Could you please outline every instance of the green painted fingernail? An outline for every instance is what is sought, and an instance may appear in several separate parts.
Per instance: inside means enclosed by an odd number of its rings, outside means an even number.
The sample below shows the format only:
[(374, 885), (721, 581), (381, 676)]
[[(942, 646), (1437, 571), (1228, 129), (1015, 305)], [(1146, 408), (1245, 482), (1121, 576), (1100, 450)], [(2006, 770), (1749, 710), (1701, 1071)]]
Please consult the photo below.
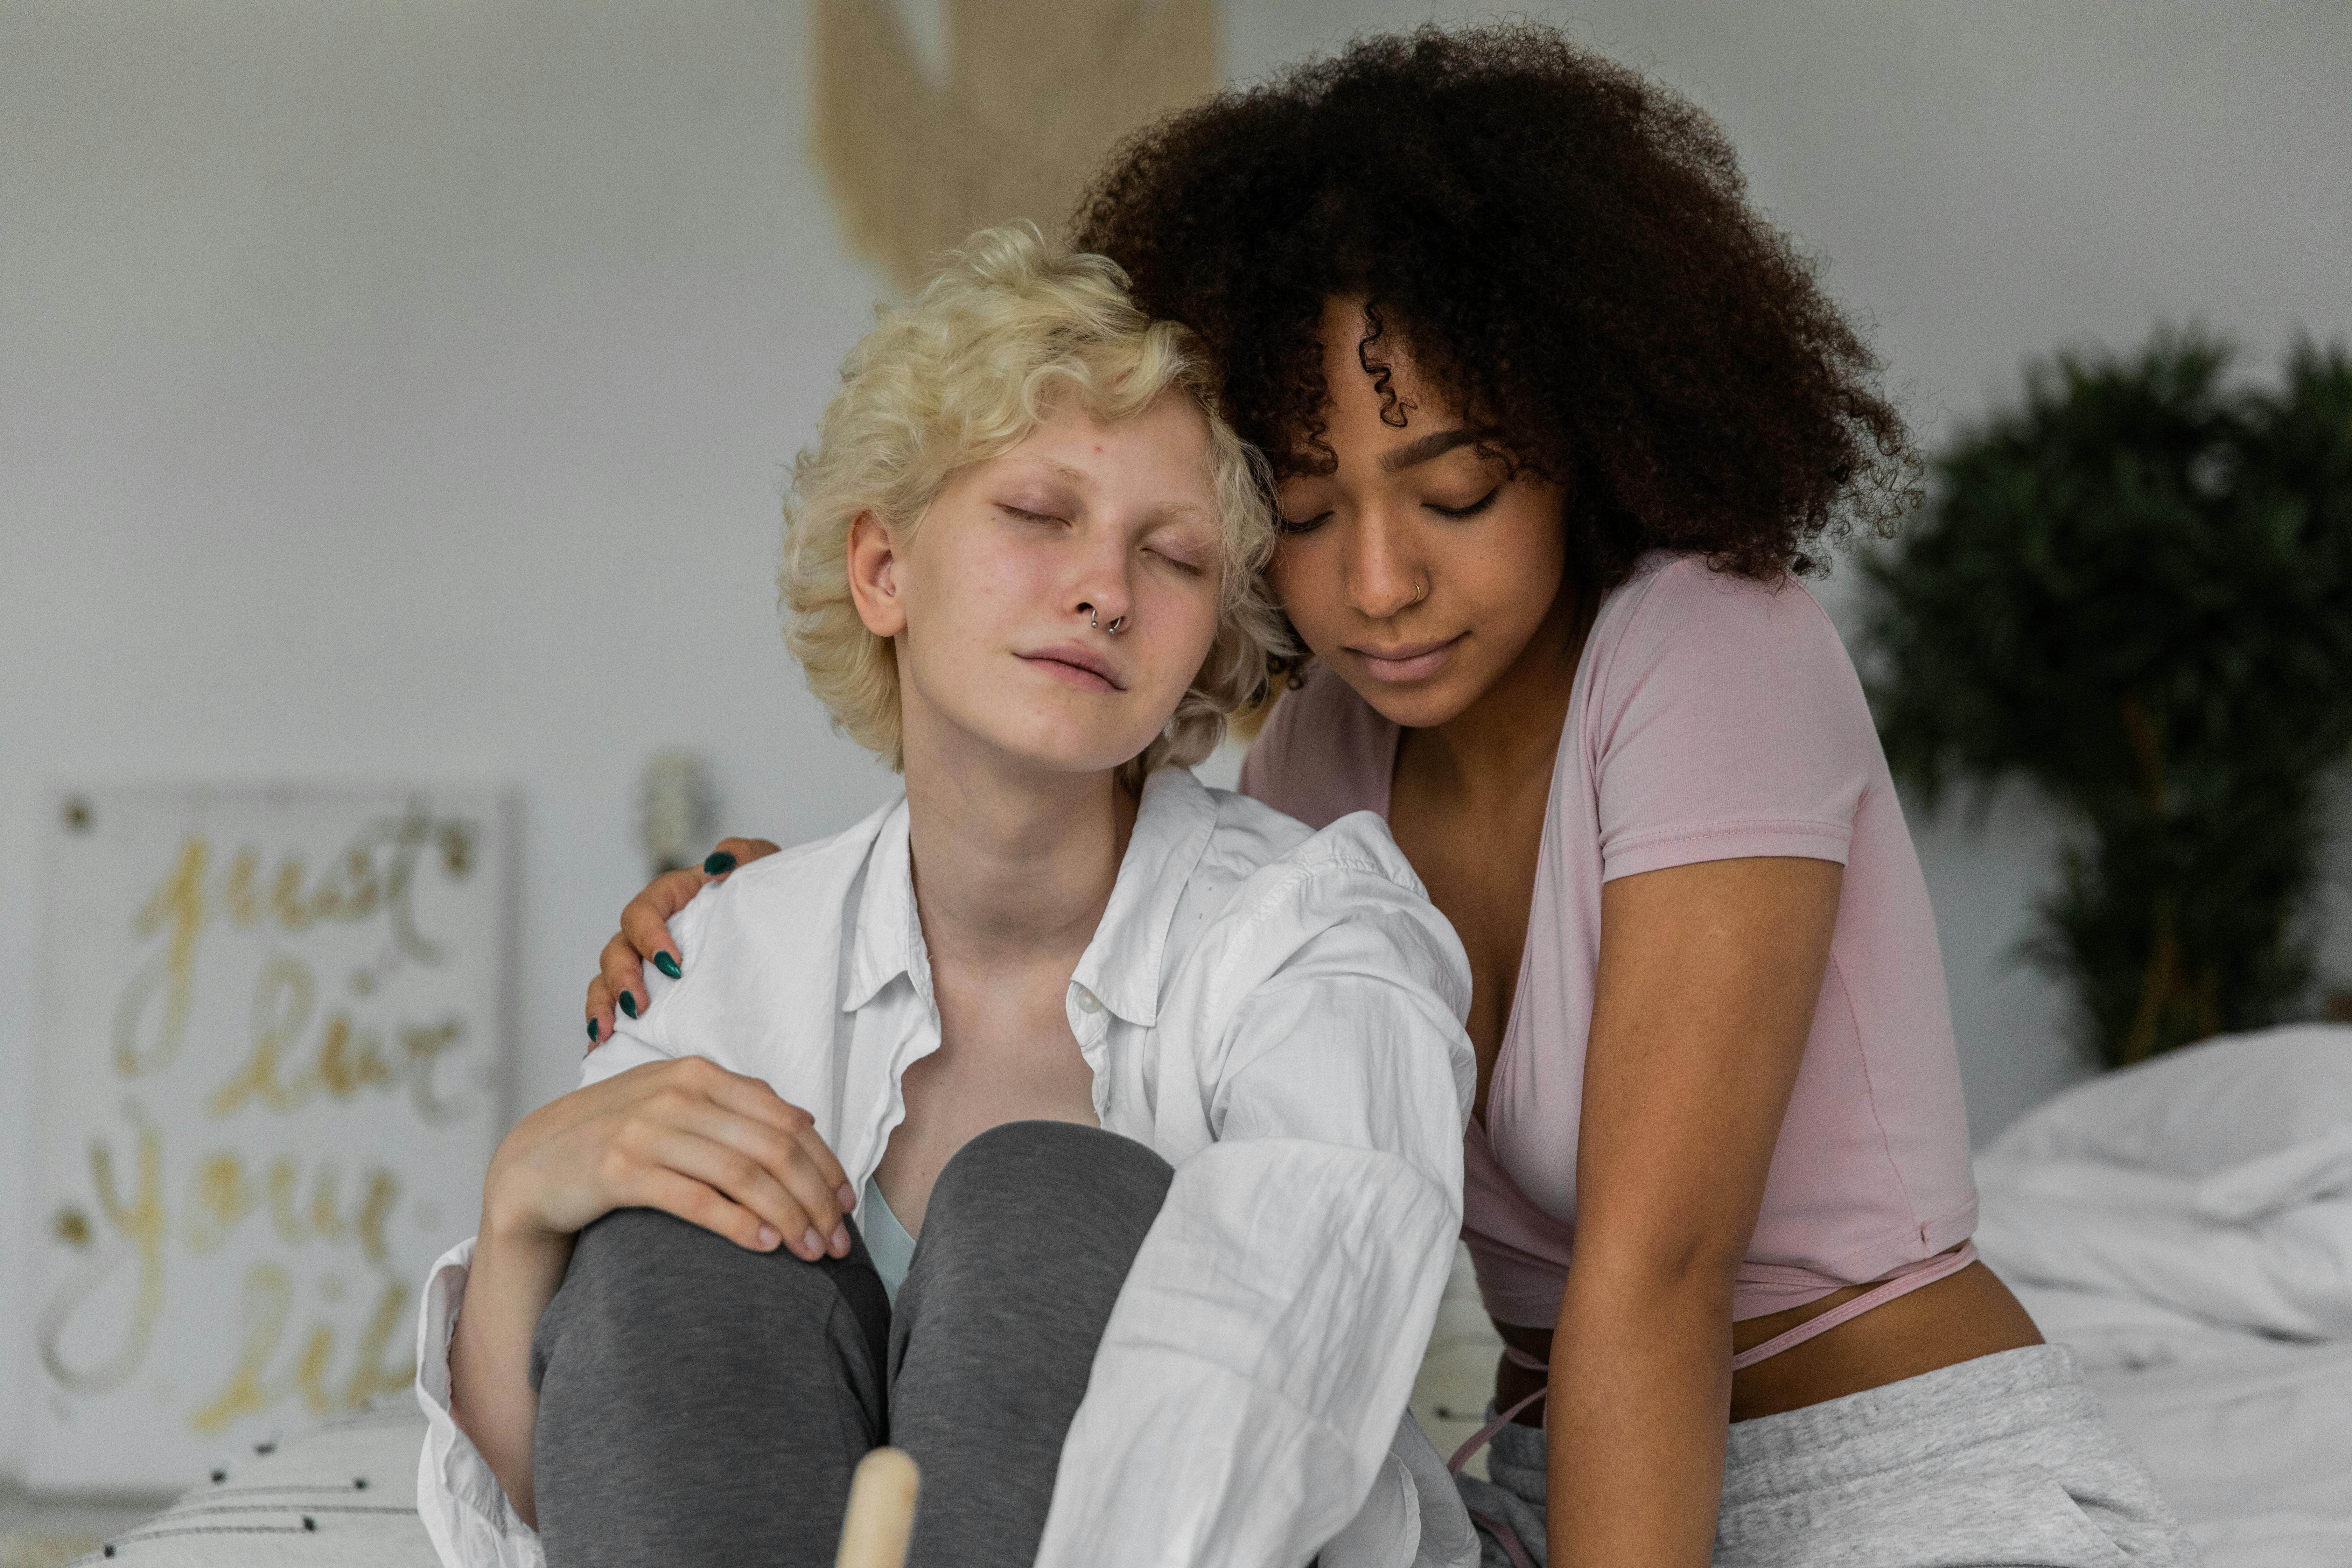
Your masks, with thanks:
[(717, 877), (731, 871), (737, 865), (737, 858), (730, 853), (723, 851), (715, 851), (703, 862), (703, 868), (707, 875)]
[(586, 1026), (587, 1035), (593, 1045), (597, 1039), (599, 1033), (599, 1023), (595, 1018), (590, 1018)]
[(624, 990), (619, 994), (619, 1005), (623, 1012), (632, 1020), (638, 1016), (638, 1006), (633, 995), (629, 991)]
[(669, 978), (675, 980), (682, 977), (682, 973), (677, 958), (673, 954), (664, 952), (656, 954), (653, 959), (654, 966)]

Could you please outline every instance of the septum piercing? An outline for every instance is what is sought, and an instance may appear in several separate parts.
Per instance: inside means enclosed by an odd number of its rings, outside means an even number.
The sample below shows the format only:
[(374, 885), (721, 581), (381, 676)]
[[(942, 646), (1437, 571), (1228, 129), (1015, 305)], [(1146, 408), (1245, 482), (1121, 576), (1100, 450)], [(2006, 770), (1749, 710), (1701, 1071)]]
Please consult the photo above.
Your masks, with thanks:
[(1098, 618), (1098, 614), (1091, 605), (1083, 603), (1078, 606), (1088, 614), (1090, 629), (1107, 630), (1109, 636), (1118, 636), (1123, 628), (1127, 619), (1125, 616), (1116, 617), (1107, 629), (1102, 627)]

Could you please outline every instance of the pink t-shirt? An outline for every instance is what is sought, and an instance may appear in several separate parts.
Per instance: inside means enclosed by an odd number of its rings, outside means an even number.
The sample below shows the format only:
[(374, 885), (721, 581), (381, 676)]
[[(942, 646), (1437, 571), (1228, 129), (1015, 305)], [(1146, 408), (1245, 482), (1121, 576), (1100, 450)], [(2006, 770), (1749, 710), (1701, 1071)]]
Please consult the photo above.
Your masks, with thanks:
[[(1485, 1124), (1468, 1128), (1465, 1229), (1488, 1312), (1503, 1322), (1549, 1328), (1556, 1320), (1572, 1247), (1581, 1084), (1594, 996), (1604, 881), (1689, 863), (1752, 856), (1821, 858), (1846, 867), (1826, 976), (1735, 1297), (1736, 1320), (1799, 1306), (1849, 1284), (1940, 1277), (1974, 1228), (1977, 1206), (1953, 1031), (1927, 892), (1858, 679), (1833, 625), (1801, 583), (1774, 588), (1711, 570), (1696, 556), (1653, 553), (1603, 603), (1580, 657), (1555, 767), (1518, 984), (1494, 1073)], [(1329, 671), (1318, 668), (1279, 704), (1242, 770), (1242, 790), (1318, 827), (1356, 809), (1386, 815), (1399, 732)]]

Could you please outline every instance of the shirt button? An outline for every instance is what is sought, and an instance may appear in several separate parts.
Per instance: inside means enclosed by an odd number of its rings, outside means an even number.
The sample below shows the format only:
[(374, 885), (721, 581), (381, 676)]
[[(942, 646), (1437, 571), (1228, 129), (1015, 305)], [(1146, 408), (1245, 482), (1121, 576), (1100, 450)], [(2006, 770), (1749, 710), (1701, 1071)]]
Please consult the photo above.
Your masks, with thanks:
[(1090, 1015), (1098, 1011), (1101, 1006), (1099, 1000), (1089, 991), (1080, 986), (1076, 993), (1077, 1005), (1081, 1012)]

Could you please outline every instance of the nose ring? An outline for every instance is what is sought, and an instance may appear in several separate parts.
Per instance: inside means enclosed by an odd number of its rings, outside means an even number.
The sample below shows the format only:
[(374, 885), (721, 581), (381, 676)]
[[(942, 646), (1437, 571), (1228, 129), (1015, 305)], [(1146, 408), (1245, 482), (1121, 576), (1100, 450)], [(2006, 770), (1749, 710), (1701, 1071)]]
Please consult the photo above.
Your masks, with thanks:
[(1122, 616), (1115, 618), (1106, 629), (1100, 625), (1097, 613), (1091, 605), (1083, 603), (1077, 607), (1088, 613), (1090, 629), (1106, 630), (1112, 636), (1118, 636), (1125, 626), (1128, 616)]
[(1417, 604), (1427, 597), (1430, 588), (1426, 580), (1417, 578), (1415, 584), (1415, 592), (1410, 603)]

